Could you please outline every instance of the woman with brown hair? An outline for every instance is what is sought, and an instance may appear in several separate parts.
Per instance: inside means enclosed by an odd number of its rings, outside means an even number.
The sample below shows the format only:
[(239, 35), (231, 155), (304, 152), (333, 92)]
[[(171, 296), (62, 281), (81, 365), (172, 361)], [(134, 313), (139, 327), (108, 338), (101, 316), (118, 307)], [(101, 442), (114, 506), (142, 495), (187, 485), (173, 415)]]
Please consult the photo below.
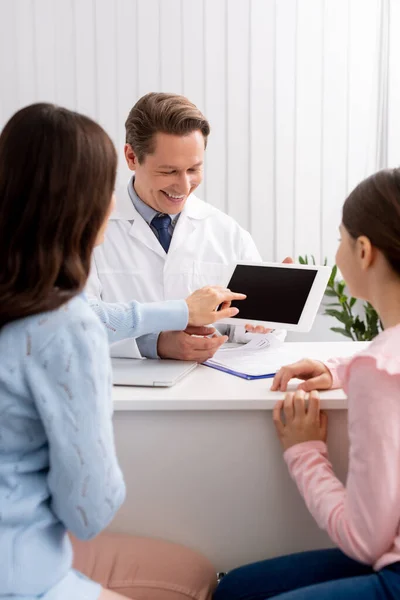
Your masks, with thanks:
[[(87, 117), (50, 104), (36, 104), (18, 111), (6, 125), (0, 136), (0, 529), (0, 596), (3, 600), (34, 599), (53, 600), (122, 598), (72, 569), (73, 552), (68, 532), (83, 540), (93, 538), (109, 524), (124, 499), (125, 489), (115, 452), (111, 416), (111, 371), (105, 327), (88, 305), (82, 292), (88, 277), (93, 247), (102, 240), (108, 217), (112, 209), (117, 160), (113, 143), (101, 127)], [(115, 564), (119, 589), (138, 598), (149, 590), (147, 597), (172, 599), (180, 596), (205, 597), (211, 592), (211, 568), (206, 561), (189, 551), (186, 563), (184, 550), (171, 545), (126, 537), (123, 542), (111, 537), (111, 545), (120, 542), (126, 558), (121, 569)], [(204, 325), (232, 312), (228, 301), (239, 296), (223, 289), (209, 288), (198, 292), (171, 309), (180, 327), (187, 324)], [(135, 309), (141, 326), (148, 333), (154, 332), (153, 313), (137, 303)], [(163, 564), (148, 564), (151, 550)], [(220, 302), (227, 304), (217, 316), (215, 309)], [(146, 565), (141, 569), (141, 547)], [(126, 564), (130, 556), (136, 559), (133, 565)], [(190, 573), (182, 573), (181, 568), (193, 569)], [(174, 565), (174, 559), (183, 561), (183, 565)], [(107, 547), (107, 535), (100, 543)], [(136, 589), (136, 573), (140, 579)]]

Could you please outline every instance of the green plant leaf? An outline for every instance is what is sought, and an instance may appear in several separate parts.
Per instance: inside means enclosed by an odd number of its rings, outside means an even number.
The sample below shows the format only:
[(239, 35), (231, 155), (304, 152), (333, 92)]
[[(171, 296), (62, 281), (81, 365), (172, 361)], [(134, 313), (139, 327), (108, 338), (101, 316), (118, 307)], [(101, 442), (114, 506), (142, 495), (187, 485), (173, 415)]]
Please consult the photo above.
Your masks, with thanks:
[(337, 293), (333, 290), (329, 288), (327, 288), (325, 292), (325, 295), (331, 297), (337, 297)]
[[(359, 315), (354, 316), (352, 309), (355, 306), (357, 299), (346, 294), (345, 291), (346, 285), (345, 281), (336, 279), (338, 271), (337, 265), (334, 265), (324, 294), (329, 298), (335, 299), (335, 301), (324, 304), (325, 309), (324, 314), (334, 318), (344, 325), (344, 328), (340, 327), (332, 327), (331, 330), (341, 334), (353, 340), (368, 341), (373, 339), (384, 329), (378, 314), (370, 303), (364, 303), (363, 306), (364, 315), (360, 319)], [(303, 257), (299, 257), (300, 264), (309, 264), (309, 255)], [(310, 255), (313, 264), (316, 264), (315, 255)], [(324, 260), (324, 265), (328, 265), (326, 256)]]
[[(349, 321), (348, 316), (344, 313), (334, 309), (326, 309), (324, 314), (335, 318), (341, 322), (348, 325)], [(351, 321), (350, 319), (350, 323), (351, 325)]]
[(331, 330), (332, 331), (343, 335), (351, 339), (354, 339), (351, 333), (346, 330), (342, 328), (336, 327), (332, 327)]
[(331, 272), (330, 278), (328, 283), (328, 287), (333, 287), (337, 273), (337, 267), (338, 266), (334, 265)]

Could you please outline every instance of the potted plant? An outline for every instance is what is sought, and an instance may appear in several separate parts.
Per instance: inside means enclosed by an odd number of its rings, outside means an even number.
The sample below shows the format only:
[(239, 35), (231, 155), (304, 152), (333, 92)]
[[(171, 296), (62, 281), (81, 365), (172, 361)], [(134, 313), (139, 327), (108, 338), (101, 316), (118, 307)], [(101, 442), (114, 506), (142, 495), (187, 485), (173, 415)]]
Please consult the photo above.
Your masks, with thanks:
[[(331, 301), (324, 303), (324, 314), (333, 317), (339, 321), (341, 325), (340, 327), (330, 327), (331, 330), (347, 337), (354, 341), (369, 341), (376, 337), (383, 330), (383, 326), (376, 311), (370, 303), (366, 302), (357, 302), (356, 298), (347, 295), (345, 282), (341, 279), (337, 279), (338, 268), (334, 264), (332, 271), (325, 293), (325, 294)], [(303, 256), (299, 256), (299, 264), (309, 264), (308, 255)], [(316, 264), (314, 256), (311, 256), (312, 264)], [(327, 265), (326, 257), (323, 265)]]

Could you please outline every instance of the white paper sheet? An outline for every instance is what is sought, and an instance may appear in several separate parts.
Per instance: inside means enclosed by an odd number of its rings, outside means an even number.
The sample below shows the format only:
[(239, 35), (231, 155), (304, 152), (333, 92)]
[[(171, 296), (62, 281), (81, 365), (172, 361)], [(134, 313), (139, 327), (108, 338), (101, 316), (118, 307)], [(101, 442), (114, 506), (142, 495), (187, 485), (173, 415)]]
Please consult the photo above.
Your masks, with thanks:
[(253, 377), (268, 376), (266, 375), (275, 374), (280, 367), (290, 362), (290, 359), (284, 351), (283, 343), (278, 340), (272, 334), (260, 335), (254, 335), (253, 339), (246, 344), (232, 348), (228, 346), (224, 346), (215, 354), (213, 358), (208, 360), (205, 364), (216, 367), (235, 374), (239, 373)]

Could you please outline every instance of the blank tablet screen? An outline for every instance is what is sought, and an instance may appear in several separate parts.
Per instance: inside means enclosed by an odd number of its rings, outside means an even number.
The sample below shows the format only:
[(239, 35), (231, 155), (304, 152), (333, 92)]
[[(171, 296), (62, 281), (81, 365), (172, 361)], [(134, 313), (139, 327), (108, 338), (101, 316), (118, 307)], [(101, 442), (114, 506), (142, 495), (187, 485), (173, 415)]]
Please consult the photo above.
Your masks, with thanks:
[(240, 311), (238, 317), (244, 319), (275, 322), (279, 323), (298, 324), (304, 307), (317, 274), (317, 270), (245, 265), (237, 265), (228, 286), (231, 291), (247, 294), (247, 298), (243, 301), (233, 302), (231, 306), (237, 306)]

